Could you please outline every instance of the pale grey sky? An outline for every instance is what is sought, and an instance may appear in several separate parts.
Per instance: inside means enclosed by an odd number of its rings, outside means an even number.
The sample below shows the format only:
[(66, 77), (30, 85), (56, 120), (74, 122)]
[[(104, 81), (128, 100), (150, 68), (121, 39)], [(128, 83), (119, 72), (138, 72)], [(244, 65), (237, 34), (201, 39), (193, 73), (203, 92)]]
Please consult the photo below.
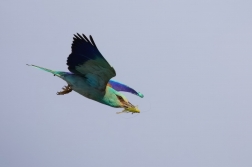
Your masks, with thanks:
[[(155, 167), (252, 167), (252, 162), (252, 47), (252, 1), (209, 0), (135, 1), (119, 1), (115, 0), (99, 1), (48, 1), (13, 0), (0, 2), (0, 49), (1, 77), (0, 144), (0, 167), (84, 167)], [(109, 107), (87, 99), (74, 92), (64, 96), (55, 95), (66, 83), (48, 73), (26, 66), (26, 62), (55, 70), (67, 71), (66, 60), (70, 53), (73, 34), (78, 32), (92, 35), (100, 51), (115, 69), (117, 73), (115, 79), (128, 85), (143, 93), (146, 97), (142, 99), (133, 95), (125, 93), (131, 103), (139, 105), (142, 113), (136, 117), (129, 115), (118, 115), (114, 113), (122, 110)]]

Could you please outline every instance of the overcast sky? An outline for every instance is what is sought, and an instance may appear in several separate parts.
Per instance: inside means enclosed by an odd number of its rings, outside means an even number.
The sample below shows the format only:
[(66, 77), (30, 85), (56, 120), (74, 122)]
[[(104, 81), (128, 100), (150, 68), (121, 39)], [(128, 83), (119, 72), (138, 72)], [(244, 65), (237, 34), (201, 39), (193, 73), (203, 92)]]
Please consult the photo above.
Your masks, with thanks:
[[(217, 0), (125, 1), (112, 0), (102, 1), (54, 1), (50, 0), (36, 1), (1, 0), (0, 5), (0, 67), (1, 71), (0, 116), (0, 167), (9, 167), (152, 167), (252, 167), (252, 36), (252, 0)], [(119, 115), (115, 113), (123, 110), (103, 105), (72, 92), (61, 97), (55, 94), (67, 83), (50, 74), (24, 65), (29, 63), (55, 70), (67, 71), (66, 60), (70, 53), (73, 34), (77, 32), (92, 35), (100, 51), (110, 64), (115, 68), (117, 75), (114, 79), (132, 87), (146, 96), (142, 99), (133, 95), (125, 93), (132, 104), (138, 105), (142, 113), (138, 115), (124, 114)]]

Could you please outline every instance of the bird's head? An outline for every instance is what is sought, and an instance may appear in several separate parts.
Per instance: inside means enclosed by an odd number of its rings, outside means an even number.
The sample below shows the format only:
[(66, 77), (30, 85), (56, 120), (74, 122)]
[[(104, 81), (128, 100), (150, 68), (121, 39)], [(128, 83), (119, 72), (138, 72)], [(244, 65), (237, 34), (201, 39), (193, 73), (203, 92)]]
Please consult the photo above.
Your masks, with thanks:
[(140, 113), (140, 111), (137, 107), (137, 106), (132, 105), (128, 100), (122, 93), (115, 91), (113, 93), (113, 100), (112, 100), (113, 102), (115, 107), (125, 108), (124, 109), (124, 111), (127, 112), (131, 112), (132, 114), (135, 113)]
[(125, 96), (117, 95), (116, 96), (117, 98), (120, 103), (122, 108), (124, 108), (124, 111), (129, 112), (133, 113), (131, 114), (136, 113), (140, 113), (140, 111), (137, 107), (137, 106), (132, 105), (126, 98)]

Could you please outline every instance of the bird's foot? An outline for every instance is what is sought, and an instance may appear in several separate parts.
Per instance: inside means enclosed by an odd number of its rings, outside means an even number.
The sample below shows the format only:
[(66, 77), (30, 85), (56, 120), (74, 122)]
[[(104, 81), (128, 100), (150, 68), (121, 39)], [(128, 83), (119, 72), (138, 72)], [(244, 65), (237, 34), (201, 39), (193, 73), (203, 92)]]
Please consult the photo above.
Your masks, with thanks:
[(72, 90), (72, 88), (68, 85), (69, 86), (65, 86), (61, 89), (63, 89), (63, 91), (57, 92), (57, 95), (62, 95), (70, 93)]

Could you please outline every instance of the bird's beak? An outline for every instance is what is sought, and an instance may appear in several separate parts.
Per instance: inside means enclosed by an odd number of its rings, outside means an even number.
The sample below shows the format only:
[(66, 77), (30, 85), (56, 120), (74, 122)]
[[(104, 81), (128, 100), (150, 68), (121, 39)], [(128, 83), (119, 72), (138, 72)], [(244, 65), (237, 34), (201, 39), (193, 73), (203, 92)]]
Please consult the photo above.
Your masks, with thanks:
[(131, 112), (132, 114), (135, 113), (140, 113), (140, 111), (137, 106), (132, 105), (130, 102), (127, 102), (124, 108), (124, 111), (127, 112)]
[(129, 108), (125, 108), (125, 111), (132, 112), (132, 114), (135, 113), (140, 113), (140, 111), (137, 106), (136, 106)]

